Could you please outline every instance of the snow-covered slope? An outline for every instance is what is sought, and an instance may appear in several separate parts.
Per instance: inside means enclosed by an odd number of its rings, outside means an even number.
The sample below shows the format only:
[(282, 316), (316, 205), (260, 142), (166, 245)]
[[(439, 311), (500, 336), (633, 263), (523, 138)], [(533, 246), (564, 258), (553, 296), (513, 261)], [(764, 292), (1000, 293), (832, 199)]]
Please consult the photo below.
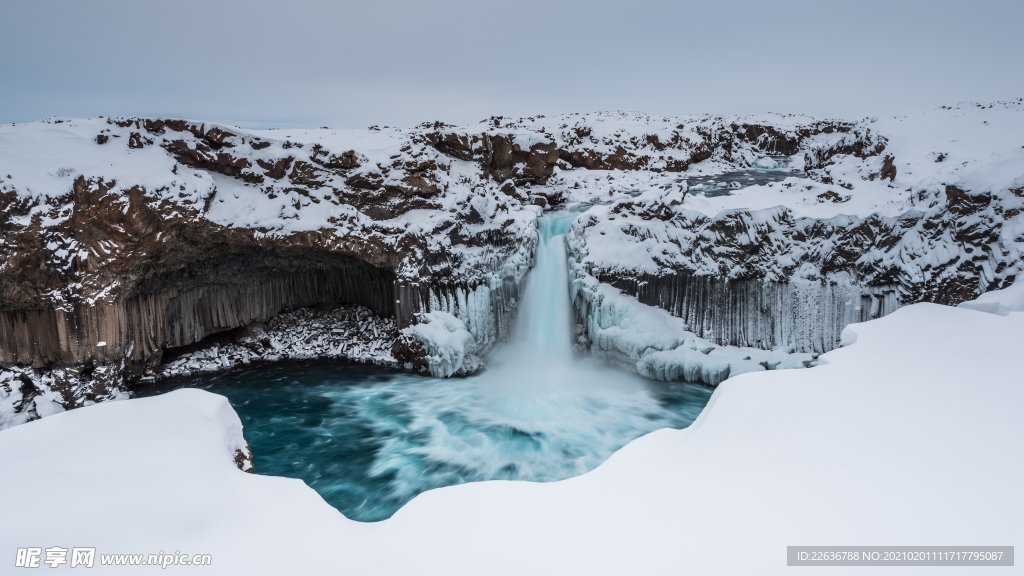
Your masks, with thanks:
[[(827, 353), (816, 368), (743, 374), (720, 385), (699, 420), (687, 430), (662, 430), (635, 441), (590, 474), (557, 483), (486, 482), (428, 491), (382, 524), (362, 524), (345, 519), (299, 481), (241, 473), (232, 461), (243, 444), (238, 420), (223, 397), (186, 389), (158, 397), (97, 405), (0, 432), (0, 460), (17, 474), (0, 474), (0, 494), (7, 494), (0, 540), (11, 547), (96, 546), (97, 554), (172, 551), (213, 554), (212, 574), (294, 573), (421, 574), (787, 574), (786, 545), (858, 545), (1011, 544), (1024, 540), (1024, 501), (1019, 497), (1024, 471), (1018, 452), (1024, 429), (1019, 343), (1024, 339), (1024, 312), (992, 313), (920, 303), (847, 330), (849, 346)], [(1017, 307), (1016, 294), (1002, 293), (985, 298), (1007, 308)], [(870, 568), (830, 568), (836, 574), (873, 574)], [(977, 574), (977, 568), (948, 567), (943, 574)], [(936, 569), (903, 567), (901, 574), (932, 574)], [(103, 573), (137, 573), (139, 569), (103, 567)], [(1004, 574), (1014, 569), (986, 568), (985, 573)]]

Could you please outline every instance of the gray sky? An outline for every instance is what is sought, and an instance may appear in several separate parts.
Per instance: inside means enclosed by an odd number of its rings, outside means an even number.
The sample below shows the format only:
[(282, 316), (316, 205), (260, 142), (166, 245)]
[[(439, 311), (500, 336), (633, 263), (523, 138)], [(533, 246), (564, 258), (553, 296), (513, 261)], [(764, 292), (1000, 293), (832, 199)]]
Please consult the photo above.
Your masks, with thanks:
[(777, 0), (773, 1), (547, 0), (364, 0), (360, 2), (296, 0), (1, 0), (0, 5), (0, 122), (27, 121), (49, 116), (156, 115), (215, 120), (251, 126), (280, 125), (362, 127), (372, 124), (409, 125), (432, 119), (463, 123), (496, 114), (517, 115), (619, 109), (664, 113), (781, 111), (852, 117), (905, 112), (966, 100), (987, 100), (1023, 96), (1024, 1)]

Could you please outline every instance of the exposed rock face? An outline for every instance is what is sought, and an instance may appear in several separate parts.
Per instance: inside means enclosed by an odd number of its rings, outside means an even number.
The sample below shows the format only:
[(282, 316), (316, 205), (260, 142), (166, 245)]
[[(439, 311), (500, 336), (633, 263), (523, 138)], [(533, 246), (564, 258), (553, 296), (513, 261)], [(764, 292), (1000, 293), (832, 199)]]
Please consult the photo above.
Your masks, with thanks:
[[(599, 278), (646, 304), (660, 307), (683, 319), (690, 331), (713, 342), (723, 345), (822, 353), (839, 346), (841, 331), (850, 323), (865, 321), (890, 313), (906, 302), (901, 300), (896, 286), (867, 286), (841, 281), (808, 281), (804, 279), (792, 279), (785, 281), (767, 281), (761, 278), (728, 280), (724, 278), (681, 273), (662, 276), (641, 276), (637, 278), (605, 277)], [(582, 293), (578, 301), (582, 307), (586, 299)], [(579, 308), (581, 315), (586, 316), (586, 308)]]
[[(508, 322), (518, 285), (532, 258), (536, 215), (524, 196), (510, 195), (484, 175), (456, 181), (448, 157), (402, 133), (388, 134), (392, 146), (372, 159), (350, 148), (337, 149), (328, 141), (277, 140), (223, 127), (163, 119), (61, 122), (74, 145), (41, 137), (32, 125), (22, 131), (10, 126), (8, 153), (0, 154), (0, 165), (13, 173), (0, 181), (0, 366), (71, 367), (87, 363), (116, 364), (133, 373), (160, 362), (164, 351), (193, 344), (211, 335), (266, 321), (285, 310), (323, 304), (362, 304), (378, 316), (408, 324), (418, 312), (438, 307), (467, 316), (483, 346), (493, 345)], [(37, 156), (56, 148), (69, 167), (17, 166), (17, 154)], [(103, 157), (98, 169), (89, 161)]]
[[(972, 109), (945, 109), (922, 123), (949, 122), (950, 140), (915, 144), (899, 121), (825, 121), (797, 116), (660, 118), (635, 114), (598, 114), (512, 119), (497, 117), (463, 128), (432, 122), (407, 131), (248, 130), (179, 120), (147, 119), (60, 121), (0, 127), (0, 394), (25, 413), (47, 405), (71, 407), (122, 395), (126, 380), (209, 338), (274, 321), (284, 313), (311, 307), (360, 306), (382, 323), (394, 323), (381, 352), (396, 364), (427, 370), (426, 349), (400, 332), (428, 312), (452, 314), (468, 332), (463, 358), (480, 358), (507, 333), (537, 241), (536, 219), (541, 209), (570, 204), (592, 206), (576, 223), (568, 241), (580, 315), (592, 310), (593, 287), (603, 283), (683, 319), (698, 349), (708, 343), (817, 352), (835, 347), (844, 324), (887, 313), (902, 304), (924, 300), (954, 304), (1013, 281), (1022, 266), (1024, 179), (1018, 135), (1024, 101)], [(716, 198), (686, 190), (686, 177), (735, 172), (730, 195)], [(691, 373), (660, 361), (692, 352), (665, 349), (643, 369), (660, 377)], [(781, 165), (791, 170), (775, 182), (746, 187), (749, 172)], [(279, 354), (283, 348), (235, 344), (233, 359)], [(990, 126), (973, 139), (970, 125)], [(774, 358), (748, 363), (782, 365)], [(311, 327), (330, 323), (309, 317)]]
[(235, 449), (234, 462), (237, 468), (245, 472), (252, 473), (256, 473), (252, 461), (252, 452), (250, 447), (247, 443), (244, 448)]
[(0, 367), (0, 430), (5, 428), (63, 411), (89, 405), (97, 402), (127, 398), (123, 363), (105, 365), (90, 361), (76, 367), (39, 369), (24, 366)]
[(789, 118), (775, 126), (763, 121), (705, 116), (671, 120), (624, 114), (620, 115), (596, 115), (572, 115), (547, 119), (543, 116), (517, 120), (495, 117), (479, 126), (479, 134), (440, 124), (424, 125), (426, 141), (443, 153), (462, 159), (478, 161), (492, 177), (499, 181), (512, 178), (519, 184), (545, 184), (554, 173), (554, 168), (560, 160), (568, 167), (592, 170), (621, 170), (684, 171), (692, 164), (712, 159), (740, 166), (749, 166), (751, 159), (758, 155), (792, 155), (797, 153), (806, 139), (822, 134), (844, 134), (853, 131), (853, 123)]
[[(125, 299), (77, 307), (69, 311), (4, 311), (0, 317), (0, 333), (8, 343), (0, 362), (35, 366), (70, 365), (90, 360), (115, 361), (123, 358), (134, 364), (159, 362), (162, 350), (192, 344), (212, 334), (267, 320), (285, 309), (334, 302), (362, 304), (388, 315), (393, 314), (393, 274), (352, 261), (321, 269), (284, 266), (274, 269), (238, 270), (237, 260), (235, 266), (222, 263), (201, 262), (182, 270), (182, 276), (165, 277), (137, 287), (134, 294)], [(40, 326), (54, 331), (49, 339), (40, 336)]]
[(599, 212), (579, 219), (573, 245), (580, 260), (587, 258), (587, 243), (613, 228), (629, 243), (652, 237), (667, 238), (670, 248), (652, 253), (655, 272), (605, 269), (595, 260), (586, 271), (649, 304), (660, 306), (685, 319), (696, 333), (728, 344), (765, 347), (790, 346), (819, 353), (837, 346), (844, 325), (883, 315), (906, 303), (928, 301), (955, 305), (1011, 282), (1019, 270), (1020, 247), (1003, 241), (1004, 214), (1021, 209), (1020, 199), (1011, 194), (968, 194), (954, 187), (944, 188), (945, 201), (926, 211), (912, 210), (896, 216), (838, 217), (825, 219), (796, 217), (791, 209), (779, 207), (755, 211), (727, 211), (711, 217), (662, 202), (627, 200), (611, 205), (610, 212), (620, 218), (610, 222)]
[[(395, 276), (384, 248), (365, 241), (357, 250), (322, 233), (298, 233), (281, 240), (260, 239), (258, 231), (217, 226), (196, 217), (194, 211), (165, 213), (137, 187), (124, 194), (112, 192), (112, 183), (78, 177), (69, 196), (56, 199), (72, 207), (70, 216), (63, 223), (44, 232), (36, 221), (12, 234), (16, 248), (3, 270), (5, 310), (0, 311), (0, 334), (6, 346), (0, 347), (0, 363), (66, 366), (92, 360), (111, 361), (126, 357), (131, 363), (158, 361), (162, 348), (188, 345), (214, 333), (269, 319), (283, 309), (326, 302), (345, 302), (365, 305), (383, 315), (393, 315)], [(40, 307), (39, 293), (49, 293), (57, 306)], [(63, 246), (50, 253), (46, 244)], [(69, 257), (68, 251), (78, 248), (77, 257)]]
[(441, 152), (460, 159), (478, 162), (483, 168), (485, 173), (498, 182), (514, 179), (518, 183), (544, 183), (553, 173), (559, 157), (559, 151), (555, 142), (535, 139), (518, 140), (513, 134), (460, 134), (456, 133), (428, 132), (423, 137), (427, 142)]

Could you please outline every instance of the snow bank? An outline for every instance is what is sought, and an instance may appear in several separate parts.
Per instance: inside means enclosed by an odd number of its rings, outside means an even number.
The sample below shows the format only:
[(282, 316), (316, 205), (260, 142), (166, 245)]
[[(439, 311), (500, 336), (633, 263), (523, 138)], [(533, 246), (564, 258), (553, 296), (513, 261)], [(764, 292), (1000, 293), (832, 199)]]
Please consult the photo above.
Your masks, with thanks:
[[(786, 545), (1006, 544), (1024, 541), (1024, 501), (1018, 496), (1024, 469), (1017, 455), (1024, 428), (1019, 344), (1024, 338), (1024, 313), (988, 314), (968, 309), (918, 303), (881, 319), (848, 327), (857, 344), (824, 354), (821, 366), (807, 370), (748, 373), (722, 383), (699, 420), (687, 430), (662, 430), (633, 442), (592, 473), (556, 483), (485, 482), (435, 490), (418, 497), (389, 520), (375, 525), (347, 521), (298, 480), (244, 474), (234, 467), (231, 456), (242, 444), (238, 420), (222, 397), (187, 389), (158, 397), (105, 404), (63, 414), (0, 432), (0, 493), (8, 495), (0, 536), (12, 557), (17, 546), (97, 546), (97, 553), (172, 550), (213, 554), (212, 574), (292, 573), (315, 574), (534, 574), (790, 574), (784, 563)], [(830, 574), (867, 574), (867, 568), (832, 568)], [(932, 574), (935, 569), (906, 567), (900, 574)], [(943, 574), (975, 574), (978, 569), (949, 567)], [(139, 568), (106, 568), (103, 573), (139, 573)]]
[(1005, 316), (1011, 312), (1024, 312), (1024, 278), (1007, 288), (993, 291), (983, 294), (974, 300), (960, 304), (961, 307)]

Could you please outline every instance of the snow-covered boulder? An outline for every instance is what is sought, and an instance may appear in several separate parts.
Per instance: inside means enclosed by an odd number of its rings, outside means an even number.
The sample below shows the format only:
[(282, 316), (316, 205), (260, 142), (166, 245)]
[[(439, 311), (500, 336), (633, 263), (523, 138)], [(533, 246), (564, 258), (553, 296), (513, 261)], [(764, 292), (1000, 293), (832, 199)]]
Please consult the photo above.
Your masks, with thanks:
[(463, 321), (448, 312), (440, 311), (434, 311), (420, 314), (416, 323), (402, 330), (402, 338), (397, 346), (405, 351), (397, 354), (401, 360), (408, 363), (410, 368), (417, 367), (435, 377), (444, 378), (456, 375), (472, 374), (480, 369), (481, 365), (479, 358), (474, 354), (477, 348), (476, 340)]

